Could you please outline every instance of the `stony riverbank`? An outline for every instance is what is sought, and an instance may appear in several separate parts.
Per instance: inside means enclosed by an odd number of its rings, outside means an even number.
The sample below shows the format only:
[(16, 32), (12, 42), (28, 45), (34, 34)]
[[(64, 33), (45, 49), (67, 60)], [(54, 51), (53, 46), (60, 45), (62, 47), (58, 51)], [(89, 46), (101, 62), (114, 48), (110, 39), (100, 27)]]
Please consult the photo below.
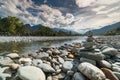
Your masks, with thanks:
[(107, 43), (106, 41), (107, 39), (101, 37), (101, 38), (96, 37), (98, 42), (94, 47), (94, 49), (88, 50), (85, 49), (83, 45), (83, 43), (76, 43), (66, 44), (59, 47), (44, 48), (40, 48), (36, 53), (31, 53), (20, 55), (19, 55), (16, 53), (11, 53), (1, 56), (0, 57), (0, 80), (120, 80), (120, 55), (119, 57), (120, 52), (119, 48), (114, 48), (111, 44), (110, 42), (114, 40), (110, 39), (112, 40), (109, 39)]

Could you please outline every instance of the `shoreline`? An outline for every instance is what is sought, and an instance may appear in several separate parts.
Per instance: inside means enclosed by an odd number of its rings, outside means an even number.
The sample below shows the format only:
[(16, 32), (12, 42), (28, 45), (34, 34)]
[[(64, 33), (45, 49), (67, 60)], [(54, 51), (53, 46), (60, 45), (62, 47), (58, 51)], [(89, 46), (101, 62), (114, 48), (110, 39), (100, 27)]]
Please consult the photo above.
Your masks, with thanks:
[[(61, 46), (57, 47), (43, 48), (41, 48), (34, 53), (22, 54), (22, 55), (15, 53), (11, 53), (3, 55), (5, 56), (0, 56), (0, 78), (5, 79), (8, 77), (10, 78), (6, 80), (32, 80), (30, 79), (37, 80), (76, 80), (81, 79), (86, 80), (90, 79), (99, 80), (106, 80), (111, 78), (111, 76), (116, 79), (114, 80), (119, 80), (120, 78), (120, 71), (119, 73), (120, 67), (120, 57), (116, 55), (119, 54), (120, 54), (120, 51), (119, 51), (116, 49), (109, 46), (108, 44), (104, 45), (102, 43), (106, 43), (106, 41), (104, 42), (102, 41), (106, 40), (106, 37), (102, 38), (103, 37), (95, 37), (99, 40), (101, 40), (102, 44), (101, 42), (99, 46), (98, 44), (95, 48), (96, 49), (88, 50), (84, 49), (82, 45), (82, 43), (77, 43), (65, 44)], [(6, 70), (10, 70), (10, 71), (3, 73), (4, 72), (1, 72)], [(107, 37), (108, 42), (111, 41), (111, 36), (109, 40)], [(109, 73), (104, 73), (107, 71)], [(115, 40), (118, 41), (120, 40)], [(100, 75), (95, 75), (98, 74)], [(4, 75), (6, 76), (1, 76)], [(42, 77), (41, 75), (42, 73)]]

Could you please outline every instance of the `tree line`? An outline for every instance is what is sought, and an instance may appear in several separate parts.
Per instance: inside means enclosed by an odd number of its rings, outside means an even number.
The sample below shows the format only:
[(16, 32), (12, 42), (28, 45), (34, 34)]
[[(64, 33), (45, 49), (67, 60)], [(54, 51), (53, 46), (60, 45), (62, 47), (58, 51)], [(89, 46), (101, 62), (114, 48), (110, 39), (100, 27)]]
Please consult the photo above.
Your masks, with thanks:
[(0, 35), (13, 36), (78, 36), (81, 34), (72, 34), (71, 30), (70, 32), (65, 32), (61, 30), (57, 31), (55, 31), (50, 28), (46, 26), (39, 26), (38, 30), (35, 30), (35, 31), (31, 29), (31, 25), (29, 28), (20, 21), (19, 18), (14, 17), (10, 16), (4, 18), (0, 18)]

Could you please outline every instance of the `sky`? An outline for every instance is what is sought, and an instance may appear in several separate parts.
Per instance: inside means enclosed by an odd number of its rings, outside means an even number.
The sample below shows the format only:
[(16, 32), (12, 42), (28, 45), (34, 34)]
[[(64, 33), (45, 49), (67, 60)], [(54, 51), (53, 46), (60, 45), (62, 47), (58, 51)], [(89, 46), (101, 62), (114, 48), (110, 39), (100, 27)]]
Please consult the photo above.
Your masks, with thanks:
[(97, 29), (103, 27), (103, 26), (112, 24), (118, 22), (120, 22), (120, 0), (0, 0), (0, 17), (13, 16), (17, 17), (18, 18), (25, 24), (29, 24), (34, 25), (41, 24), (47, 26), (51, 28), (62, 28), (75, 31), (80, 33), (84, 33), (86, 31), (93, 29)]

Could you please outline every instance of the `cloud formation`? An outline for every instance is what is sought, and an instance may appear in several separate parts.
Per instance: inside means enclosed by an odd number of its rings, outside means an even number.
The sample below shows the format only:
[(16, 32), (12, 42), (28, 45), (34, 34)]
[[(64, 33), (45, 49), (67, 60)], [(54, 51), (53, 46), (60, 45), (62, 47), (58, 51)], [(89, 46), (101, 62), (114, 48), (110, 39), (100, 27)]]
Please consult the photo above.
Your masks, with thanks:
[(0, 0), (0, 16), (2, 17), (11, 16), (15, 16), (19, 18), (20, 18), (20, 20), (26, 24), (36, 25), (37, 24), (42, 24), (51, 27), (63, 28), (73, 30), (80, 32), (82, 32), (86, 31), (90, 29), (94, 29), (99, 28), (103, 26), (117, 22), (119, 22), (120, 20), (120, 9), (119, 4), (120, 6), (120, 0), (68, 0), (70, 1), (64, 0), (54, 0), (53, 2), (50, 0)]

